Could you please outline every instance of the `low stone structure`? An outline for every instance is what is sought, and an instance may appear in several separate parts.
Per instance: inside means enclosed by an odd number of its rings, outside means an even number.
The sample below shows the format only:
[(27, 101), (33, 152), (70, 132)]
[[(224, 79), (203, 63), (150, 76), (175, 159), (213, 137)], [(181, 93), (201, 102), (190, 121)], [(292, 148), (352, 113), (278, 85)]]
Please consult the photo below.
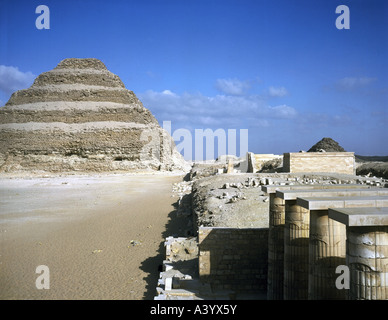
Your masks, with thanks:
[(292, 173), (303, 172), (307, 173), (318, 172), (332, 173), (355, 174), (355, 157), (353, 152), (300, 152), (296, 153), (284, 153), (283, 158), (283, 171)]
[[(197, 167), (195, 175), (190, 175), (191, 181), (183, 182), (173, 188), (178, 191), (192, 192), (190, 196), (192, 200), (193, 225), (198, 232), (198, 253), (197, 260), (198, 274), (190, 279), (185, 271), (185, 266), (179, 262), (175, 265), (167, 260), (164, 264), (164, 270), (161, 274), (161, 278), (156, 299), (213, 299), (217, 298), (228, 299), (283, 299), (284, 275), (284, 248), (285, 200), (276, 195), (281, 190), (296, 202), (294, 191), (306, 195), (321, 195), (324, 191), (329, 197), (337, 193), (343, 197), (351, 195), (356, 196), (365, 193), (386, 194), (388, 189), (380, 188), (386, 185), (385, 179), (342, 174), (294, 173), (242, 173), (220, 174), (206, 166), (204, 175)], [(308, 230), (304, 247), (307, 264), (305, 271), (307, 291), (298, 284), (288, 289), (291, 295), (297, 290), (304, 290), (304, 298), (308, 299), (309, 241), (310, 234)], [(184, 238), (169, 239), (165, 242), (171, 244), (181, 241)], [(171, 257), (172, 247), (166, 244), (167, 257)], [(288, 254), (290, 260), (298, 261), (290, 250)], [(179, 204), (187, 203), (184, 198), (180, 198)], [(308, 211), (294, 202), (294, 206)], [(165, 278), (171, 278), (166, 284)], [(295, 246), (300, 241), (296, 238)], [(188, 212), (186, 207), (184, 216)]]
[(200, 300), (206, 297), (211, 299), (211, 293), (210, 286), (205, 284), (201, 285), (198, 280), (197, 260), (198, 252), (198, 246), (195, 238), (177, 237), (168, 236), (164, 244), (166, 249), (166, 254), (160, 274), (156, 290), (157, 294), (154, 300), (176, 300), (180, 299), (191, 300)]
[(277, 160), (281, 161), (283, 157), (282, 155), (268, 154), (257, 154), (250, 152), (247, 153), (248, 170), (247, 172), (255, 173), (261, 171), (265, 163), (275, 160)]
[(229, 291), (236, 297), (256, 296), (263, 299), (263, 292), (266, 292), (267, 284), (268, 246), (267, 248), (268, 228), (232, 228), (200, 227), (198, 232), (199, 246), (199, 275), (202, 282), (210, 284), (213, 290), (218, 292)]

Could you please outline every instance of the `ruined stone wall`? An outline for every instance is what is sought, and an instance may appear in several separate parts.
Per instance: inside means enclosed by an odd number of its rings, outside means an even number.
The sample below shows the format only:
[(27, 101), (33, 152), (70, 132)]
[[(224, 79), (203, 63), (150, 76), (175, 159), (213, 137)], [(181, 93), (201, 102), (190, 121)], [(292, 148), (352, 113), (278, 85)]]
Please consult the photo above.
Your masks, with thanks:
[(251, 152), (248, 152), (247, 155), (248, 167), (248, 171), (246, 172), (254, 173), (258, 172), (262, 169), (264, 164), (269, 161), (277, 159), (282, 159), (283, 156), (279, 155), (271, 154), (255, 154)]
[(301, 152), (297, 153), (284, 153), (283, 160), (283, 171), (292, 173), (303, 172), (309, 173), (314, 172), (330, 173), (355, 174), (355, 158), (353, 152)]
[(265, 293), (267, 289), (268, 249), (268, 228), (228, 228), (206, 227), (200, 227), (198, 235), (199, 241), (199, 274), (201, 281), (210, 284), (213, 290), (229, 290), (239, 293)]

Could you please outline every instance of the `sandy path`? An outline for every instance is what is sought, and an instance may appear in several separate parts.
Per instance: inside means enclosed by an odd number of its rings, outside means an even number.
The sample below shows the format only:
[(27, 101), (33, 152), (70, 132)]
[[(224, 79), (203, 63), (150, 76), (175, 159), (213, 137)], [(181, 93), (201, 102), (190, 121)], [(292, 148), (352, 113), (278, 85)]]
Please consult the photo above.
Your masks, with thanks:
[[(183, 176), (161, 175), (113, 175), (90, 177), (67, 177), (32, 179), (0, 179), (0, 299), (152, 299), (155, 293), (155, 288), (158, 276), (158, 267), (162, 262), (164, 250), (163, 245), (164, 237), (173, 233), (179, 233), (180, 224), (171, 219), (174, 215), (174, 204), (178, 198), (171, 196), (172, 183), (181, 181)], [(34, 284), (39, 275), (35, 272), (37, 265), (47, 265), (50, 273), (50, 290), (38, 290)], [(140, 244), (133, 246), (130, 240), (139, 240)]]

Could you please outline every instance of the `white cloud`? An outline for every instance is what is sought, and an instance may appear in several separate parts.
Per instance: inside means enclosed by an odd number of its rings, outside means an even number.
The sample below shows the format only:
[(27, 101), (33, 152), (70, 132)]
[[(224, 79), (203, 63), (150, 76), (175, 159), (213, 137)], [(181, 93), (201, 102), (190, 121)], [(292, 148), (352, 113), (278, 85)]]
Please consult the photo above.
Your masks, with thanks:
[(288, 94), (288, 91), (283, 87), (271, 87), (273, 86), (269, 87), (268, 92), (271, 97), (282, 97)]
[(293, 108), (289, 106), (285, 105), (278, 105), (280, 106), (270, 107), (269, 107), (271, 111), (275, 116), (275, 117), (280, 118), (289, 119), (295, 117), (297, 114), (296, 110)]
[(0, 90), (7, 95), (9, 95), (15, 91), (22, 89), (28, 88), (32, 84), (35, 77), (34, 73), (28, 72), (24, 72), (20, 71), (17, 67), (10, 66), (0, 65)]
[(269, 106), (263, 98), (255, 95), (243, 96), (220, 95), (212, 96), (207, 96), (200, 94), (184, 93), (179, 95), (167, 90), (160, 92), (149, 90), (142, 94), (138, 94), (139, 98), (143, 103), (157, 118), (160, 122), (165, 121), (171, 121), (181, 127), (190, 128), (201, 128), (210, 126), (214, 127), (231, 128), (254, 126), (264, 126), (268, 127), (271, 121), (275, 119), (292, 119), (297, 115), (297, 111), (292, 107), (285, 105), (273, 106)]
[(366, 86), (377, 80), (376, 78), (366, 77), (346, 77), (341, 79), (337, 82), (337, 83), (340, 88), (345, 89), (350, 89), (362, 87)]
[(241, 81), (237, 79), (217, 79), (215, 86), (219, 91), (225, 94), (230, 95), (242, 95), (246, 93), (249, 89), (250, 85), (248, 81)]
[(169, 90), (164, 90), (162, 93), (162, 94), (172, 96), (176, 96), (176, 94)]

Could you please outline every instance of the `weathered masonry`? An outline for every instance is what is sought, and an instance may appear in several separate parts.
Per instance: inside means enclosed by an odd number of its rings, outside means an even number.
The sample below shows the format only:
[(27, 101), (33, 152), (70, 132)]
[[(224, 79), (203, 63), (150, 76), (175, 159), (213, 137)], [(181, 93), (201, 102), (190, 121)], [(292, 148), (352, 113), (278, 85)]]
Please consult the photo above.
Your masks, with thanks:
[(329, 209), (329, 218), (330, 218), (346, 226), (347, 247), (346, 252), (346, 264), (349, 269), (349, 299), (388, 300), (388, 207), (381, 208), (367, 207), (365, 208), (359, 208)]
[(284, 153), (283, 158), (283, 171), (292, 173), (303, 172), (327, 172), (349, 174), (355, 174), (355, 158), (353, 152), (300, 152), (298, 153)]
[(388, 196), (356, 196), (352, 197), (329, 197), (321, 198), (317, 197), (305, 198), (298, 198), (296, 204), (310, 211), (310, 226), (308, 263), (309, 267), (308, 290), (308, 299), (346, 299), (346, 292), (339, 290), (335, 287), (335, 280), (338, 275), (335, 272), (337, 266), (345, 264), (346, 250), (346, 230), (344, 225), (328, 217), (328, 208), (335, 208), (379, 207), (388, 207)]
[(283, 159), (281, 155), (269, 154), (255, 154), (251, 152), (248, 152), (247, 155), (248, 168), (248, 172), (254, 172), (252, 173), (259, 172), (262, 168), (263, 164), (268, 161), (279, 159)]
[[(221, 175), (203, 178), (194, 189), (196, 214), (198, 230), (198, 273), (193, 274), (193, 279), (174, 274), (166, 268), (169, 278), (160, 286), (158, 299), (212, 299), (216, 298), (231, 299), (303, 300), (386, 299), (387, 265), (385, 260), (388, 241), (385, 212), (388, 207), (388, 194), (387, 181), (362, 176), (307, 174), (266, 174), (251, 175)], [(339, 276), (337, 266), (350, 267), (350, 290), (339, 288), (336, 281)], [(331, 210), (350, 210), (347, 219), (342, 211), (340, 218), (328, 217)], [(226, 199), (236, 192), (242, 194), (235, 202)], [(381, 214), (378, 221), (374, 208)], [(355, 225), (356, 214), (360, 215)]]
[(258, 294), (266, 290), (267, 284), (268, 249), (267, 245), (268, 233), (268, 228), (232, 228), (210, 227), (200, 227), (198, 236), (200, 252), (199, 255), (199, 272), (201, 281), (211, 284), (213, 289), (219, 291), (232, 290), (241, 296), (245, 294), (250, 295)]
[[(284, 237), (285, 215), (285, 201), (279, 191), (287, 192), (291, 190), (295, 192), (322, 190), (336, 190), (343, 189), (347, 190), (355, 188), (363, 190), (368, 190), (371, 186), (358, 184), (340, 184), (336, 185), (328, 184), (320, 184), (316, 185), (272, 185), (262, 186), (262, 190), (269, 195), (269, 218), (268, 259), (268, 285), (267, 298), (270, 300), (279, 300), (283, 299), (284, 277)], [(295, 193), (290, 193), (288, 198)]]
[(32, 171), (63, 172), (79, 171), (94, 172), (125, 170), (166, 170), (182, 168), (186, 170), (187, 164), (176, 149), (175, 144), (167, 131), (160, 127), (157, 120), (132, 91), (126, 89), (119, 77), (108, 70), (102, 61), (96, 59), (64, 59), (54, 69), (39, 75), (30, 88), (14, 92), (5, 106), (0, 108), (0, 172)]
[(326, 299), (345, 299), (345, 291), (337, 289), (334, 285), (336, 275), (335, 270), (338, 265), (344, 264), (345, 250), (345, 230), (344, 226), (328, 218), (327, 208), (331, 206), (335, 207), (342, 206), (384, 206), (388, 203), (383, 196), (388, 196), (388, 189), (355, 189), (331, 190), (277, 191), (277, 196), (285, 200), (285, 236), (284, 277), (285, 299), (311, 299), (315, 300)]
[[(388, 202), (388, 188), (374, 188), (359, 184), (335, 185), (296, 186), (280, 185), (262, 186), (262, 190), (270, 196), (268, 252), (268, 282), (267, 299), (309, 299), (313, 300), (326, 299), (387, 299), (387, 261), (379, 259), (385, 256), (388, 234), (385, 224), (388, 217), (384, 216)], [(338, 275), (335, 269), (340, 265), (349, 265), (351, 272), (351, 290), (340, 290), (336, 287), (335, 282)], [(338, 221), (329, 217), (328, 211), (335, 216)], [(368, 231), (372, 240), (366, 240)], [(365, 241), (372, 247), (365, 248)], [(350, 262), (359, 259), (357, 263)], [(368, 227), (370, 223), (374, 228)], [(357, 232), (362, 235), (355, 236)]]

